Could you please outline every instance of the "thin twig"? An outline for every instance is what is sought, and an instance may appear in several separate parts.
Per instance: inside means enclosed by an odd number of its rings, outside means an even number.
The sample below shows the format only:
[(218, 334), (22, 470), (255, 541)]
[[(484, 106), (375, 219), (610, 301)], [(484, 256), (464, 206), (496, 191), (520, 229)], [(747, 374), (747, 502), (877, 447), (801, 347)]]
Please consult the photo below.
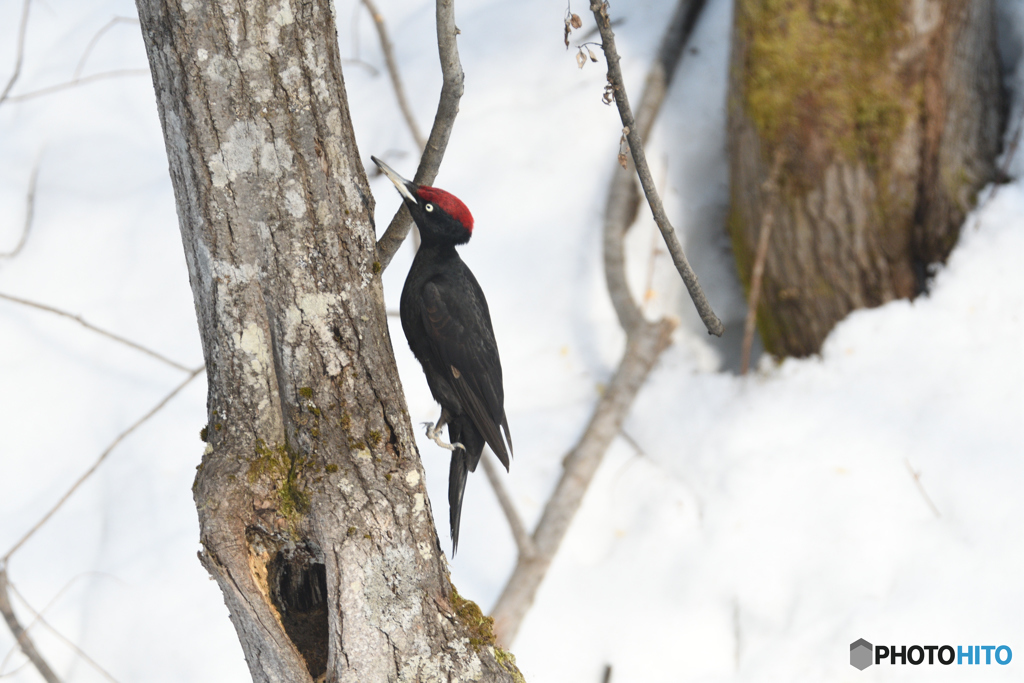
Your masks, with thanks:
[[(604, 214), (603, 239), (604, 268), (609, 294), (621, 326), (627, 331), (634, 329), (643, 318), (640, 307), (632, 297), (626, 278), (623, 242), (625, 234), (636, 220), (640, 203), (636, 174), (631, 169), (618, 166), (614, 170)], [(655, 120), (663, 103), (681, 56), (706, 0), (680, 0), (664, 34), (654, 61), (649, 70), (636, 114), (636, 119), (642, 141), (648, 139)]]
[(37, 161), (32, 171), (26, 196), (26, 203), (25, 218), (21, 235), (19, 240), (14, 248), (8, 252), (0, 252), (0, 259), (7, 259), (16, 257), (21, 251), (25, 244), (33, 223), (34, 214), (37, 182), (41, 164)]
[(774, 221), (774, 209), (769, 207), (762, 221), (756, 254), (751, 276), (751, 280), (741, 353), (740, 375), (744, 375), (748, 372), (755, 328), (765, 264), (771, 232)]
[(0, 562), (0, 610), (20, 649), (32, 663), (47, 683), (60, 683), (60, 679), (56, 675), (46, 661), (37, 650), (28, 633), (21, 625), (13, 609), (9, 595), (9, 583), (5, 562)]
[(421, 154), (425, 148), (426, 142), (416, 122), (411, 109), (406, 98), (394, 53), (394, 49), (388, 35), (384, 18), (375, 5), (372, 0), (362, 0), (363, 4), (367, 7), (374, 22), (381, 45), (385, 61), (400, 109), (412, 136)]
[[(437, 37), (443, 81), (437, 113), (414, 179), (417, 184), (431, 184), (435, 179), (452, 131), (453, 125), (464, 89), (464, 75), (459, 57), (456, 37), (458, 33), (454, 18), (454, 0), (436, 0), (436, 15)], [(401, 207), (378, 242), (376, 251), (381, 270), (385, 269), (405, 239), (412, 224), (411, 216), (403, 203)]]
[(531, 558), (536, 555), (536, 548), (532, 538), (527, 531), (502, 480), (501, 473), (490, 458), (485, 456), (481, 460), (484, 471), (492, 487), (505, 515), (517, 545), (520, 556)]
[(116, 679), (75, 643), (61, 633), (48, 622), (43, 616), (41, 612), (37, 612), (17, 589), (13, 584), (9, 584), (12, 592), (33, 615), (33, 621), (28, 628), (37, 622), (43, 625), (53, 634), (81, 657), (98, 672), (107, 679), (113, 683), (118, 683)]
[(762, 186), (764, 211), (763, 210), (756, 254), (751, 274), (751, 278), (741, 355), (740, 375), (744, 375), (748, 372), (763, 278), (771, 232), (774, 224), (778, 193), (778, 180), (784, 156), (780, 152), (776, 156), (768, 178)]
[(373, 77), (377, 77), (381, 71), (371, 64), (360, 59), (353, 58), (351, 59), (342, 59), (342, 65), (344, 66), (351, 65), (358, 66), (364, 69)]
[[(54, 594), (43, 608), (37, 612), (20, 593), (14, 584), (10, 584), (11, 590), (15, 596), (19, 598), (29, 610), (33, 612), (37, 617), (43, 615), (53, 607), (80, 579), (98, 576), (118, 580), (117, 577), (104, 572), (94, 571), (87, 571), (76, 575), (68, 581)], [(31, 630), (37, 621), (35, 619), (26, 626), (26, 630)], [(2, 671), (7, 662), (6, 658), (3, 663), (0, 663), (0, 669)]]
[(19, 102), (51, 94), (68, 89), (92, 83), (98, 81), (122, 77), (135, 76), (150, 76), (150, 71), (146, 69), (118, 69), (94, 74), (26, 93), (7, 97), (8, 102)]
[(13, 72), (0, 96), (0, 105), (8, 99), (9, 92), (13, 87), (19, 77), (24, 57), (24, 46), (31, 0), (24, 0), (17, 41), (15, 67)]
[(2, 667), (0, 667), (0, 679), (6, 678), (14, 676), (27, 666), (31, 664), (31, 661), (26, 660), (16, 668), (9, 672), (4, 673)]
[(626, 430), (622, 429), (619, 434), (628, 445), (635, 451), (637, 456), (647, 459), (647, 455), (638, 443)]
[(619, 63), (620, 59), (616, 49), (606, 2), (598, 2), (591, 5), (602, 39), (602, 46), (608, 66), (608, 80), (613, 92), (623, 126), (623, 132), (627, 139), (638, 176), (655, 220), (664, 238), (673, 261), (684, 282), (697, 310), (709, 333), (720, 337), (724, 331), (723, 324), (713, 311), (686, 257), (675, 231), (668, 218), (652, 178), (645, 156), (640, 128), (631, 111)]
[(138, 18), (115, 16), (109, 22), (99, 29), (90, 41), (82, 55), (73, 75), (73, 81), (78, 80), (84, 67), (88, 57), (93, 49), (100, 39), (108, 30), (121, 23), (131, 23), (136, 25), (140, 24)]
[(86, 321), (80, 316), (43, 304), (5, 294), (0, 292), (0, 299), (9, 301), (49, 312), (73, 320), (86, 328), (120, 343), (135, 349), (179, 370), (192, 373), (192, 369), (143, 346), (101, 328), (97, 327)]
[(909, 459), (905, 458), (905, 464), (915, 483), (919, 491), (931, 510), (935, 515), (937, 517), (941, 517), (941, 513), (926, 491), (920, 479), (920, 473), (914, 470), (909, 461)]
[[(91, 574), (99, 574), (99, 572), (86, 572), (86, 573), (75, 576), (62, 587), (49, 601), (43, 608), (37, 612), (31, 606), (25, 598), (17, 589), (14, 584), (10, 584), (10, 589), (35, 616), (33, 620), (24, 627), (24, 631), (31, 631), (34, 626), (39, 621), (39, 617), (51, 608), (70, 588), (78, 579)], [(5, 669), (10, 659), (19, 648), (11, 648), (7, 653), (2, 661), (0, 661), (0, 679), (6, 675), (2, 673)]]
[(44, 516), (19, 540), (7, 552), (0, 560), (0, 566), (5, 566), (10, 557), (35, 533), (42, 527), (73, 494), (97, 469), (117, 445), (156, 414), (197, 376), (204, 370), (206, 366), (200, 366), (190, 372), (187, 378), (176, 387), (148, 412), (129, 427), (119, 434), (101, 454), (95, 462), (70, 488)]

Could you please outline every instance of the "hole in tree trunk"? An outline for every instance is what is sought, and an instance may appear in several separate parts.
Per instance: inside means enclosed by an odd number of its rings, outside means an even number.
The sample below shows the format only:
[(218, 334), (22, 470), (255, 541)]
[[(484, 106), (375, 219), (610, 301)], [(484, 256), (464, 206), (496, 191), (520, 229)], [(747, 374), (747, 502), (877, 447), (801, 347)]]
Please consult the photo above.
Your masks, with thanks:
[(311, 676), (315, 680), (326, 674), (328, 654), (328, 617), (326, 571), (325, 564), (316, 561), (307, 549), (298, 548), (279, 552), (268, 565), (268, 580), (274, 605), (280, 613), (285, 631), (303, 656)]

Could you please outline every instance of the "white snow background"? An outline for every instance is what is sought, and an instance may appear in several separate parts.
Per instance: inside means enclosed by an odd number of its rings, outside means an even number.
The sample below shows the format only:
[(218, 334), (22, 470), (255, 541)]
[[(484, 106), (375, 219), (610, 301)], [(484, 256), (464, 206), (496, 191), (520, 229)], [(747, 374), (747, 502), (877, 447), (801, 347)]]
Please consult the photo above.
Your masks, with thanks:
[[(1010, 167), (1014, 182), (982, 194), (990, 199), (967, 219), (959, 243), (926, 296), (854, 313), (831, 333), (820, 356), (774, 364), (766, 357), (747, 378), (732, 374), (745, 309), (722, 228), (727, 202), (724, 113), (731, 2), (709, 0), (648, 147), (656, 179), (698, 274), (731, 333), (722, 341), (705, 334), (666, 256), (658, 254), (648, 315), (672, 314), (683, 322), (603, 464), (511, 650), (530, 683), (595, 682), (611, 664), (613, 683), (671, 681), (1023, 680), (1024, 676), (1024, 187), (1021, 153)], [(505, 371), (506, 407), (517, 450), (507, 482), (528, 524), (533, 525), (624, 346), (604, 286), (600, 257), (600, 218), (621, 129), (615, 109), (602, 104), (604, 62), (580, 69), (562, 42), (563, 0), (458, 0), (456, 10), (466, 91), (437, 184), (464, 199), (476, 218), (474, 238), (461, 252), (487, 292)], [(0, 252), (11, 250), (20, 236), (31, 169), (40, 162), (33, 228), (19, 257), (0, 260), (0, 292), (56, 306), (195, 368), (203, 363), (151, 80), (145, 73), (106, 79), (23, 100), (16, 97), (71, 80), (93, 37), (114, 18), (136, 16), (129, 0), (34, 0), (20, 78), (0, 112)], [(205, 420), (205, 376), (200, 376), (149, 422), (118, 445), (96, 473), (10, 561), (8, 573), (19, 594), (117, 681), (246, 681), (249, 675), (219, 591), (196, 559), (198, 532), (190, 488), (203, 447), (197, 435)], [(0, 301), (0, 553), (6, 552), (122, 432), (182, 381), (186, 374), (50, 313)], [(415, 169), (414, 145), (398, 111), (369, 15), (355, 0), (336, 0), (346, 85), (363, 164), (374, 153), (410, 177)], [(463, 594), (491, 608), (514, 563), (514, 544), (484, 475), (470, 479), (453, 579)], [(431, 1), (379, 0), (420, 127), (429, 130), (441, 85)], [(1009, 645), (1015, 656), (1007, 666), (874, 666), (861, 673), (848, 664), (849, 643), (862, 637), (876, 644)], [(630, 95), (635, 101), (674, 1), (620, 0), (611, 6)], [(137, 23), (111, 24), (88, 54), (81, 75), (148, 67)], [(15, 598), (18, 615), (63, 681), (108, 680)], [(1000, 30), (1016, 122), (1022, 109), (1024, 9), (1020, 0), (1000, 0)], [(395, 318), (391, 332), (414, 424), (435, 419), (438, 411)], [(444, 548), (447, 540), (447, 454), (422, 437), (419, 444)], [(0, 86), (13, 73), (21, 0), (0, 1)], [(645, 285), (654, 227), (646, 212), (630, 238), (631, 275), (639, 293)], [(0, 678), (20, 682), (41, 679), (0, 628)], [(387, 301), (394, 309), (412, 255), (407, 244), (384, 275)], [(376, 222), (383, 230), (400, 201), (388, 180), (375, 176)], [(594, 26), (585, 2), (574, 3), (584, 22), (573, 43)]]

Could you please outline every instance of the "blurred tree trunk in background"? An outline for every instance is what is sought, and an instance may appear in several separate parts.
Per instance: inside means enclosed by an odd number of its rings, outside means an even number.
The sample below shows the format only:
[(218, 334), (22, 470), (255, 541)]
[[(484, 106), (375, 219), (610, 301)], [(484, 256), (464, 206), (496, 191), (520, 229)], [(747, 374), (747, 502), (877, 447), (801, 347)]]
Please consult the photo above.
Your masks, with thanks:
[(452, 589), (436, 533), (388, 333), (372, 219), (373, 203), (355, 142), (344, 89), (331, 1), (137, 0), (156, 92), (209, 379), (207, 448), (193, 488), (201, 526), (201, 560), (221, 586), (254, 681), (512, 680), (516, 670), (509, 656), (493, 647), (487, 619)]
[(776, 355), (803, 356), (817, 352), (833, 325), (852, 310), (918, 294), (924, 288), (928, 265), (946, 259), (979, 189), (994, 178), (1004, 115), (992, 0), (736, 0), (729, 104), (731, 199), (729, 228), (740, 276), (748, 292), (762, 224), (771, 223), (757, 320), (765, 349)]

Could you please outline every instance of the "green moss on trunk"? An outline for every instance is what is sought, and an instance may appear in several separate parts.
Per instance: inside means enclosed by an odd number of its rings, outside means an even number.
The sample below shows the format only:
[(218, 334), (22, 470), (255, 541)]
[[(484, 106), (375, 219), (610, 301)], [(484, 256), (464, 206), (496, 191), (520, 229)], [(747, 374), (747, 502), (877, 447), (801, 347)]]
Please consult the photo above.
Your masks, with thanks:
[(907, 41), (902, 19), (902, 0), (741, 0), (737, 27), (748, 43), (743, 75), (744, 107), (764, 146), (764, 159), (772, 159), (780, 144), (797, 149), (800, 157), (790, 154), (791, 174), (805, 189), (815, 186), (823, 169), (837, 157), (863, 161), (876, 173), (891, 155), (891, 147), (904, 129), (907, 116), (914, 114), (913, 97), (907, 96), (907, 86), (891, 68), (893, 51)]
[(281, 514), (293, 521), (309, 510), (309, 497), (302, 487), (300, 477), (307, 466), (311, 464), (310, 460), (297, 454), (286, 444), (269, 447), (263, 439), (256, 439), (255, 456), (250, 463), (248, 477), (250, 484), (266, 476), (276, 484)]

